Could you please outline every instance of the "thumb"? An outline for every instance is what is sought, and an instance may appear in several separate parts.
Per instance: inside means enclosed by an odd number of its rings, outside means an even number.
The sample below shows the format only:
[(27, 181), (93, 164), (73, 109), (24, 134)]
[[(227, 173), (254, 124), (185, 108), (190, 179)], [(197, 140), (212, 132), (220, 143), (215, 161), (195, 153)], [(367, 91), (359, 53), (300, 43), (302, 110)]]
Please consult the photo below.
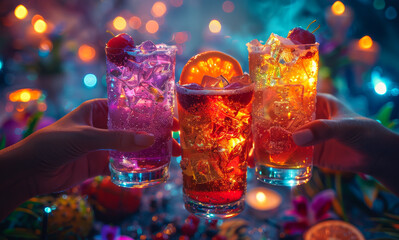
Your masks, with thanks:
[(320, 119), (315, 121), (314, 121), (307, 124), (302, 127), (295, 132), (294, 132), (292, 136), (295, 143), (300, 146), (308, 146), (316, 144), (333, 138), (338, 140), (349, 144), (354, 142), (358, 139), (360, 134), (366, 130), (367, 130), (367, 124), (364, 124), (364, 121), (360, 119), (350, 119), (330, 120)]
[(87, 151), (92, 151), (100, 149), (112, 149), (127, 152), (132, 152), (141, 150), (149, 147), (155, 142), (153, 134), (128, 132), (121, 130), (113, 130), (94, 128), (90, 128), (84, 132), (84, 136), (82, 140), (84, 139), (84, 143)]

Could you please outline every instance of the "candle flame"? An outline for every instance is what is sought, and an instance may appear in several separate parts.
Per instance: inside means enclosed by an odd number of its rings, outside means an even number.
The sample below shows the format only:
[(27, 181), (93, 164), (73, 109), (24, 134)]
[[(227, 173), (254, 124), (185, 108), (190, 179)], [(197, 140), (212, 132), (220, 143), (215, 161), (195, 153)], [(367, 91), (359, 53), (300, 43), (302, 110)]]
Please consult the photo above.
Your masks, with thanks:
[(266, 195), (262, 192), (257, 192), (256, 195), (256, 200), (259, 202), (264, 203), (266, 200)]
[(340, 1), (336, 1), (331, 7), (331, 11), (336, 15), (342, 15), (345, 11), (345, 5)]

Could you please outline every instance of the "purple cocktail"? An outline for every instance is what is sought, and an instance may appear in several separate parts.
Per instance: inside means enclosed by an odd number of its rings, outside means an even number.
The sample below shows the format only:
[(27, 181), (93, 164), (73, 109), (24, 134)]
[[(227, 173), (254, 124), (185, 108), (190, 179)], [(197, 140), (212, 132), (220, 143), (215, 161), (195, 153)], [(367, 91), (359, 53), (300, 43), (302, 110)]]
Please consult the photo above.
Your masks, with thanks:
[(106, 47), (107, 61), (107, 81), (109, 111), (108, 116), (108, 129), (124, 130), (138, 133), (143, 132), (155, 135), (155, 142), (151, 147), (137, 152), (128, 152), (110, 151), (110, 161), (111, 179), (117, 185), (125, 187), (145, 187), (165, 182), (169, 175), (168, 171), (172, 149), (172, 138), (171, 133), (173, 121), (173, 100), (175, 72), (175, 61), (176, 47), (162, 44), (156, 45), (149, 41), (145, 41), (140, 45), (133, 47), (128, 45), (124, 48), (110, 47), (109, 42)]

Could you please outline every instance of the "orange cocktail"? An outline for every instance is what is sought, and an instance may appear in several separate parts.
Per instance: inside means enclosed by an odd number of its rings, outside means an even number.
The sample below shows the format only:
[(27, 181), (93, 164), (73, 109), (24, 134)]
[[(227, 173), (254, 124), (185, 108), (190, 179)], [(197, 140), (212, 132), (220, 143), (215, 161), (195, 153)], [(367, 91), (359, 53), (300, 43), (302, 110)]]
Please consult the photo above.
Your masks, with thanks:
[(247, 44), (249, 53), (249, 67), (251, 79), (255, 82), (255, 95), (253, 105), (253, 127), (255, 147), (256, 174), (258, 179), (264, 182), (280, 185), (297, 185), (308, 181), (311, 176), (313, 147), (299, 147), (292, 141), (292, 133), (300, 127), (314, 119), (319, 56), (318, 51), (318, 43), (310, 44), (303, 44), (272, 34), (265, 45), (255, 40)]
[(231, 57), (219, 52), (207, 52), (198, 55), (188, 62), (182, 74), (179, 84), (176, 86), (181, 134), (182, 156), (181, 166), (183, 174), (183, 186), (185, 206), (187, 210), (199, 216), (207, 218), (226, 218), (235, 216), (243, 210), (246, 187), (247, 155), (252, 147), (251, 122), (251, 113), (253, 94), (253, 86), (248, 75), (243, 75), (240, 65)]

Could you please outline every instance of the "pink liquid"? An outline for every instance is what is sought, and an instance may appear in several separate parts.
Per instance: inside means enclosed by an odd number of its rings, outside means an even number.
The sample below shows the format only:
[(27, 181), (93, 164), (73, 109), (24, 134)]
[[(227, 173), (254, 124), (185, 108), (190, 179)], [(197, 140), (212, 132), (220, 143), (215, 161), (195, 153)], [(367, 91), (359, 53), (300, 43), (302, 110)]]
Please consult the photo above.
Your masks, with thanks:
[(172, 137), (171, 133), (173, 121), (173, 108), (174, 74), (175, 60), (174, 56), (170, 57), (164, 52), (158, 53), (158, 52), (149, 56), (143, 55), (140, 62), (128, 62), (128, 64), (123, 66), (116, 66), (107, 60), (107, 76), (108, 98), (109, 111), (108, 116), (108, 128), (113, 129), (124, 130), (138, 133), (143, 132), (153, 134), (155, 138), (155, 143), (149, 148), (136, 152), (128, 152), (110, 151), (110, 161), (113, 168), (122, 172), (144, 172), (167, 165), (170, 161), (172, 149)]

